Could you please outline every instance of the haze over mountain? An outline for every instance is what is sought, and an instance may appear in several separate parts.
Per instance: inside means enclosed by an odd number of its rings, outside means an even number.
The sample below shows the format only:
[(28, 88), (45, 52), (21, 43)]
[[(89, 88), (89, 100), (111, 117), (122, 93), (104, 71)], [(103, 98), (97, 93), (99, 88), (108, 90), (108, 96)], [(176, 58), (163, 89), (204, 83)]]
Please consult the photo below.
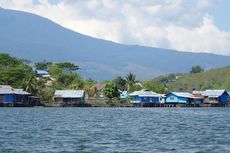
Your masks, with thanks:
[(4, 9), (0, 8), (0, 53), (8, 53), (15, 56), (28, 59), (34, 62), (45, 60), (44, 59), (55, 62), (68, 61), (78, 64), (81, 68), (80, 73), (86, 78), (90, 77), (97, 80), (111, 79), (118, 75), (124, 75), (129, 72), (135, 73), (139, 79), (148, 79), (163, 74), (174, 72), (188, 72), (193, 65), (200, 65), (206, 69), (230, 65), (230, 57), (204, 53), (177, 52), (178, 51), (155, 48), (139, 46), (135, 45), (131, 46), (98, 39), (83, 35), (65, 28), (45, 18), (32, 14), (24, 12)]

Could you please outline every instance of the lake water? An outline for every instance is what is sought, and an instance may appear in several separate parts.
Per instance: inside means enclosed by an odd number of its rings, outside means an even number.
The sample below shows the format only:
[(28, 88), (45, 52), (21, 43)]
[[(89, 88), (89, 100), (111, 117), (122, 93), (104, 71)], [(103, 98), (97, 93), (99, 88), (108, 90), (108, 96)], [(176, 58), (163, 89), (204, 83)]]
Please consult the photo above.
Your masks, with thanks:
[(50, 153), (105, 152), (164, 152), (199, 153), (214, 152), (219, 153), (230, 152), (230, 108), (0, 108), (0, 153)]

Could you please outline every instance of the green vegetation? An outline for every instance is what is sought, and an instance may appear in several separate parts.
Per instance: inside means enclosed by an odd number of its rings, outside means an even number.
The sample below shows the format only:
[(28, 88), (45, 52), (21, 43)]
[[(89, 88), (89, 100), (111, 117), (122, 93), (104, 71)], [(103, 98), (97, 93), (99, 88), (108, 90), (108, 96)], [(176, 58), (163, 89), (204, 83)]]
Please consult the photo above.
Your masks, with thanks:
[(121, 102), (120, 101), (119, 97), (120, 95), (118, 88), (114, 83), (110, 82), (108, 83), (107, 83), (104, 89), (104, 93), (105, 95), (108, 99), (107, 103), (111, 105), (116, 105)]
[[(16, 58), (11, 56), (7, 54), (0, 54), (0, 84), (9, 85), (15, 88), (22, 88), (36, 96), (40, 97), (44, 105), (52, 106), (53, 98), (54, 91), (58, 89), (71, 89), (75, 90), (82, 89), (86, 92), (88, 96), (93, 98), (100, 97), (100, 94), (96, 87), (91, 87), (97, 83), (97, 82), (91, 78), (86, 80), (81, 78), (81, 76), (76, 71), (80, 69), (79, 66), (69, 62), (53, 63), (48, 61), (36, 62), (32, 68), (30, 63), (26, 60)], [(210, 70), (205, 72), (199, 65), (195, 65), (197, 66), (192, 67), (190, 73), (185, 74), (177, 73), (158, 77), (152, 80), (142, 81), (137, 81), (136, 77), (133, 73), (129, 73), (124, 77), (118, 76), (111, 81), (102, 82), (106, 85), (103, 92), (106, 98), (102, 103), (96, 101), (96, 105), (101, 106), (109, 106), (113, 105), (120, 106), (122, 105), (127, 106), (129, 100), (123, 100), (119, 99), (120, 91), (124, 91), (126, 90), (130, 93), (134, 91), (139, 90), (144, 88), (158, 93), (166, 93), (169, 91), (186, 91), (212, 89), (225, 89), (230, 90), (230, 66), (222, 68)], [(50, 76), (44, 76), (37, 74), (33, 71), (33, 67), (36, 69), (47, 70)]]
[(26, 82), (26, 78), (27, 80), (29, 75), (33, 75), (33, 71), (31, 67), (26, 64), (25, 60), (14, 58), (16, 57), (11, 57), (10, 55), (6, 54), (0, 54), (0, 84), (4, 84), (13, 86), (14, 87), (23, 87), (23, 83)]
[(167, 91), (164, 84), (158, 81), (151, 80), (149, 81), (145, 81), (143, 82), (144, 88), (158, 93), (167, 93)]
[(36, 94), (37, 93), (39, 89), (38, 90), (39, 84), (39, 82), (36, 77), (33, 73), (31, 73), (27, 75), (23, 80), (22, 85), (23, 89), (27, 91), (32, 94)]
[(184, 74), (171, 74), (166, 76), (162, 76), (154, 79), (153, 81), (156, 82), (164, 84), (167, 90), (170, 91), (186, 91), (190, 92), (194, 90), (216, 89), (223, 89), (230, 90), (230, 66), (227, 66), (227, 67), (215, 69), (212, 69), (208, 71), (196, 73)]
[(118, 76), (113, 80), (112, 81), (118, 88), (119, 89), (123, 91), (126, 90), (126, 80), (120, 76)]
[(130, 73), (125, 77), (126, 83), (126, 87), (128, 92), (133, 92), (135, 90), (135, 86), (138, 81), (136, 80), (136, 76), (134, 74)]
[(95, 82), (91, 80), (83, 80), (77, 73), (79, 66), (72, 63), (67, 62), (59, 63), (53, 63), (48, 61), (44, 61), (33, 64), (35, 69), (46, 70), (50, 73), (50, 77), (44, 77), (38, 74), (35, 74), (32, 67), (28, 64), (28, 61), (21, 59), (16, 58), (11, 56), (7, 54), (0, 54), (0, 84), (9, 85), (15, 88), (22, 88), (27, 91), (41, 98), (42, 102), (46, 105), (50, 105), (52, 103), (52, 99), (55, 89), (81, 89), (86, 88)]
[(197, 65), (195, 66), (193, 66), (190, 72), (191, 74), (195, 73), (199, 73), (204, 72), (204, 69), (200, 67), (202, 66)]
[(111, 99), (115, 98), (119, 98), (120, 93), (119, 92), (118, 87), (114, 84), (110, 82), (111, 83), (107, 83), (105, 87), (104, 92), (105, 96), (111, 100)]
[[(7, 54), (0, 54), (0, 84), (9, 85), (15, 88), (22, 88), (36, 96), (40, 97), (43, 104), (47, 106), (52, 106), (53, 100), (52, 100), (55, 90), (66, 89), (70, 89), (74, 90), (81, 89), (85, 90), (85, 91), (89, 97), (99, 97), (99, 94), (96, 88), (91, 87), (97, 83), (94, 79), (82, 79), (80, 75), (78, 75), (77, 70), (80, 70), (79, 66), (69, 62), (53, 63), (54, 62), (44, 61), (38, 62), (33, 65), (27, 61), (23, 59), (19, 59), (11, 56)], [(128, 86), (128, 88), (134, 90), (136, 81), (134, 75), (130, 73), (125, 79), (119, 76), (112, 81), (107, 81), (102, 84), (106, 84), (104, 94), (108, 99), (107, 103), (100, 105), (116, 105), (123, 104), (125, 103), (118, 98), (120, 94), (119, 90), (126, 90)], [(32, 69), (41, 70), (45, 70), (49, 72), (49, 76), (44, 76), (40, 74), (36, 74)]]
[(44, 61), (36, 63), (34, 64), (36, 65), (34, 65), (36, 69), (42, 70), (46, 70), (54, 63), (50, 62), (49, 62), (45, 60)]

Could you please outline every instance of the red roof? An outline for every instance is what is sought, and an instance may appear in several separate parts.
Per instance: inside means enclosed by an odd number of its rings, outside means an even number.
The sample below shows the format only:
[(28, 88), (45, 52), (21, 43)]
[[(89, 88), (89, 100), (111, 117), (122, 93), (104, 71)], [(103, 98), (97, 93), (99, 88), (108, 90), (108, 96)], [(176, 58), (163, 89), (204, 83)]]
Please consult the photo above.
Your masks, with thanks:
[(91, 89), (96, 88), (97, 90), (101, 90), (105, 88), (105, 85), (103, 84), (95, 84), (95, 85), (91, 87)]
[(196, 98), (203, 98), (205, 97), (199, 94), (194, 94), (192, 95)]

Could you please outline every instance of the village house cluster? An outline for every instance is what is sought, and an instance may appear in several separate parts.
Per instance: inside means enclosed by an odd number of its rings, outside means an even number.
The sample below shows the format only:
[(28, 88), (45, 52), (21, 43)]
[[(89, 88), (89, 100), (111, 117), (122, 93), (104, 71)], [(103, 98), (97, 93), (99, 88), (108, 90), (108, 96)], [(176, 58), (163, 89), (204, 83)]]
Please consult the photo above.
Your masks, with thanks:
[(131, 101), (131, 103), (135, 106), (164, 106), (168, 107), (185, 106), (228, 106), (228, 103), (230, 103), (230, 93), (225, 90), (215, 90), (195, 91), (191, 92), (193, 93), (183, 92), (170, 92), (166, 94), (160, 94), (147, 90), (142, 89), (144, 90), (136, 91), (134, 92), (129, 94)]
[[(166, 94), (161, 94), (150, 91), (145, 89), (141, 89), (143, 90), (133, 92), (128, 94), (128, 91), (120, 91), (120, 98), (124, 100), (129, 100), (133, 107), (166, 107), (189, 106), (227, 106), (230, 102), (230, 93), (225, 90), (216, 90), (194, 91), (192, 93), (184, 92), (170, 92)], [(99, 100), (105, 99), (105, 96), (103, 92), (105, 85), (101, 84), (97, 84), (93, 86), (92, 85), (91, 90), (95, 90), (97, 91), (96, 95), (90, 95), (83, 90), (56, 90), (53, 96), (53, 101), (56, 106), (86, 106), (92, 97)], [(10, 86), (0, 85), (0, 106), (36, 106), (40, 105), (40, 99), (27, 92), (22, 89), (15, 89)]]

